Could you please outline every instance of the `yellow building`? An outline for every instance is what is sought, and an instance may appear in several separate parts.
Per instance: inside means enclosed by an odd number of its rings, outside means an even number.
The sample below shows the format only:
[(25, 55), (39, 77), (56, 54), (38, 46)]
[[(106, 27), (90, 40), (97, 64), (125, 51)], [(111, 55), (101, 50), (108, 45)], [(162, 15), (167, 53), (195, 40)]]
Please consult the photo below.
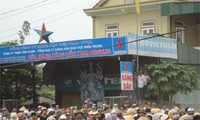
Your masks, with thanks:
[[(123, 36), (129, 33), (151, 35), (157, 35), (166, 37), (171, 38), (175, 38), (178, 42), (177, 41), (178, 47), (178, 58), (177, 63), (188, 64), (195, 66), (200, 76), (200, 51), (193, 48), (200, 48), (200, 2), (196, 2), (196, 0), (140, 0), (140, 14), (137, 14), (136, 9), (136, 5), (135, 0), (100, 0), (96, 5), (91, 8), (85, 9), (84, 10), (85, 13), (92, 18), (93, 22), (93, 37), (95, 38), (104, 37)], [(198, 88), (192, 91), (189, 95), (185, 96), (178, 94), (176, 95), (175, 100), (178, 103), (183, 104), (187, 103), (188, 104), (200, 104), (197, 97), (200, 90), (200, 86)]]
[[(177, 38), (177, 40), (192, 47), (199, 47), (200, 45), (199, 27), (200, 21), (199, 12), (200, 14), (200, 2), (192, 2), (192, 0), (187, 0), (189, 2), (185, 2), (186, 0), (140, 0), (140, 14), (136, 14), (136, 6), (134, 0), (100, 0), (94, 7), (89, 9), (85, 9), (84, 11), (87, 15), (92, 17), (93, 21), (93, 37), (96, 38), (100, 37), (119, 36), (127, 35), (128, 31), (129, 32), (140, 34), (158, 34), (173, 38)], [(180, 32), (174, 32), (178, 30)]]

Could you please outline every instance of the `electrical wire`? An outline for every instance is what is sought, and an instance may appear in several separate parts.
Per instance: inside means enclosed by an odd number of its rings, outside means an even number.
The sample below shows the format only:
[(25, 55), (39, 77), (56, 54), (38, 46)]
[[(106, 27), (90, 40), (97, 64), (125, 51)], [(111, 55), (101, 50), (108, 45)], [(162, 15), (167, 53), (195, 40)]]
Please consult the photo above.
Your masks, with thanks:
[[(78, 8), (79, 11), (81, 8), (80, 7), (88, 6), (89, 5), (95, 3), (93, 2), (91, 3), (90, 3), (76, 7), (77, 8), (73, 8), (68, 10), (53, 14), (54, 15), (49, 16), (39, 19), (36, 20), (32, 22), (30, 22), (31, 24), (34, 23), (41, 21), (45, 19), (46, 19), (57, 16), (61, 14), (63, 14), (74, 10)], [(18, 26), (11, 28), (1, 31), (0, 30), (0, 34), (1, 34), (14, 29), (17, 28), (21, 27), (22, 26)], [(76, 13), (77, 11), (78, 10), (75, 11)], [(63, 16), (64, 17), (67, 15)], [(74, 12), (73, 11), (73, 13), (74, 13)], [(40, 24), (40, 26), (41, 26), (41, 25)], [(38, 27), (38, 26), (37, 25), (37, 27)], [(12, 33), (12, 35), (13, 35), (13, 34)]]
[[(64, 18), (65, 17), (66, 17), (72, 14), (81, 10), (83, 9), (80, 7), (84, 7), (92, 4), (96, 2), (97, 1), (93, 1), (93, 2), (82, 5), (75, 8), (69, 9), (70, 10), (60, 12), (50, 16), (39, 19), (32, 22), (31, 23), (31, 24), (34, 23), (41, 21), (45, 19), (46, 19), (57, 16), (61, 14), (68, 13), (69, 14), (67, 14), (55, 19), (48, 22), (47, 23), (47, 24), (50, 23), (57, 21)], [(0, 31), (0, 35), (2, 33), (4, 33), (8, 31), (12, 30), (16, 28), (20, 27), (22, 26), (17, 26), (3, 31)], [(18, 33), (14, 33), (3, 37), (0, 38), (3, 39), (8, 38), (8, 37), (16, 35)], [(42, 25), (37, 25), (39, 26), (35, 26), (34, 28), (41, 26)], [(68, 12), (72, 11), (73, 12), (69, 13)]]
[[(40, 19), (36, 21), (34, 21), (34, 23), (42, 20), (45, 19), (59, 15), (60, 14), (67, 13), (69, 14), (64, 15), (60, 17), (47, 22), (44, 24), (48, 24), (53, 22), (58, 21), (65, 18), (66, 17), (81, 10), (82, 10), (82, 7), (88, 6), (94, 3), (96, 3), (96, 1), (90, 3), (88, 3), (84, 5), (79, 6), (75, 8), (73, 8), (69, 10), (58, 13), (44, 18), (42, 19)], [(73, 12), (69, 13), (68, 12), (72, 11)], [(37, 27), (41, 26), (40, 24), (39, 26), (35, 26)]]
[[(165, 33), (157, 35), (144, 38), (132, 41), (129, 41), (121, 44), (129, 44), (129, 43), (141, 41), (150, 39), (162, 36), (170, 34), (173, 34), (181, 31), (173, 31), (171, 32)], [(22, 63), (18, 63), (10, 65), (0, 66), (0, 70), (2, 68), (14, 67), (15, 66), (27, 64), (37, 62), (41, 62), (50, 61), (48, 60), (38, 60), (36, 61), (31, 61)], [(198, 26), (199, 28), (200, 24), (199, 24), (197, 25), (196, 25), (189, 27), (184, 30), (181, 30), (183, 31), (192, 29), (193, 27), (197, 27)], [(116, 45), (111, 45), (113, 46), (109, 46), (101, 48), (102, 49), (107, 48), (111, 48), (115, 46), (118, 46)], [(99, 50), (98, 47), (97, 50)], [(88, 51), (90, 51), (89, 49)]]
[(0, 16), (3, 15), (7, 14), (18, 11), (24, 9), (34, 6), (39, 4), (44, 3), (50, 0), (44, 0), (42, 1), (41, 1), (37, 3), (36, 3), (26, 6), (19, 8), (15, 9), (2, 13), (0, 13)]
[(1, 17), (0, 20), (1, 20), (11, 17), (18, 15), (22, 13), (27, 12), (31, 10), (33, 10), (37, 8), (43, 7), (50, 4), (57, 2), (59, 0), (54, 0), (56, 1), (53, 1), (44, 5), (41, 5), (33, 8), (27, 9), (17, 13), (9, 15), (10, 16)]

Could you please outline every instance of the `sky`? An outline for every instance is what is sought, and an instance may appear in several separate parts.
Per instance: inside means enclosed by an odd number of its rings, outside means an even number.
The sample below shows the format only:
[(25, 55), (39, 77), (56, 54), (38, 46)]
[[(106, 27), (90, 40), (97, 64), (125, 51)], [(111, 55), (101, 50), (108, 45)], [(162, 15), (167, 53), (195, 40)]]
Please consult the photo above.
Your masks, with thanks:
[(30, 35), (26, 37), (24, 44), (37, 44), (39, 40), (40, 36), (33, 29), (37, 29), (41, 30), (43, 22), (45, 24), (47, 32), (48, 31), (54, 32), (50, 37), (51, 40), (55, 42), (74, 40), (85, 39), (92, 38), (92, 18), (84, 13), (82, 9), (87, 9), (92, 7), (100, 0), (0, 0), (0, 43), (12, 40), (19, 39), (18, 32), (22, 28), (23, 22), (27, 20), (31, 25)]

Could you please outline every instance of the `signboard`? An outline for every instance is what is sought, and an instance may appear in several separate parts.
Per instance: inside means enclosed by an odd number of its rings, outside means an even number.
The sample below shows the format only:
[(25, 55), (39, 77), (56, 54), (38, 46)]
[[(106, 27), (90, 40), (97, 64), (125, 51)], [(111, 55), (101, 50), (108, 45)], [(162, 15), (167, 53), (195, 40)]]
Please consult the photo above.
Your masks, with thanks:
[[(12, 63), (25, 62), (39, 61), (50, 60), (66, 59), (75, 58), (95, 57), (102, 56), (109, 56), (121, 54), (126, 54), (128, 53), (127, 49), (127, 45), (122, 43), (126, 43), (126, 36), (122, 37), (99, 38), (91, 39), (79, 40), (60, 42), (48, 43), (38, 44), (28, 45), (18, 46), (4, 47), (0, 48), (0, 64)], [(118, 41), (118, 45), (116, 42), (114, 41)]]
[(120, 79), (120, 75), (118, 74), (105, 74), (107, 75), (103, 75), (105, 76), (104, 79), (105, 82), (104, 85), (105, 88), (103, 89), (108, 90), (121, 90), (121, 86), (119, 85), (121, 85), (120, 81), (121, 83)]
[(90, 61), (85, 63), (85, 62), (81, 64), (80, 76), (79, 81), (78, 79), (81, 89), (81, 100), (83, 101), (87, 99), (87, 98), (91, 98), (92, 102), (93, 101), (103, 100), (104, 96), (104, 77), (103, 73), (102, 66), (101, 62)]
[(121, 61), (120, 64), (121, 79), (121, 90), (133, 90), (133, 63), (131, 62), (125, 62)]
[[(136, 55), (138, 49), (138, 55), (143, 56), (157, 57), (164, 58), (168, 58), (177, 59), (177, 44), (175, 39), (166, 38), (162, 37), (155, 37), (148, 39), (148, 38), (153, 36), (139, 35), (137, 36), (137, 35), (129, 33), (128, 36), (128, 54)], [(137, 37), (139, 38), (137, 39), (141, 41), (136, 42)]]
[(57, 89), (59, 92), (72, 91), (80, 91), (80, 87), (78, 79), (77, 81), (78, 77), (76, 76), (60, 76), (56, 78), (56, 81)]
[(120, 54), (127, 54), (127, 42), (126, 38), (128, 37), (116, 37), (118, 38), (113, 38), (113, 54), (119, 55)]
[[(74, 91), (80, 91), (81, 89), (80, 82), (81, 84), (81, 77), (83, 76), (77, 77), (79, 76), (59, 76), (56, 80), (57, 89), (59, 92)], [(120, 75), (118, 74), (107, 74), (102, 76), (104, 76), (103, 80), (104, 82), (104, 90), (121, 90), (120, 81)]]

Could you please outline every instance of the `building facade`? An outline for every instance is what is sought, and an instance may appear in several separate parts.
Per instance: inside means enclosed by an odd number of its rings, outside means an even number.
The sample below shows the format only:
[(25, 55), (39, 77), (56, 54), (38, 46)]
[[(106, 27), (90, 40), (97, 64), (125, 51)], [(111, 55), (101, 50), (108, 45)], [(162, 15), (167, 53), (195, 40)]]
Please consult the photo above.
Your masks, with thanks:
[[(85, 13), (92, 18), (93, 22), (93, 38), (103, 37), (122, 36), (131, 33), (142, 35), (156, 35), (164, 37), (176, 39), (177, 43), (178, 55), (177, 64), (188, 64), (194, 66), (194, 67), (200, 76), (200, 54), (199, 50), (200, 44), (200, 2), (196, 2), (195, 0), (140, 0), (140, 14), (137, 14), (135, 0), (100, 0), (94, 7), (84, 10)], [(186, 96), (179, 94), (176, 95), (174, 101), (179, 104), (200, 104), (199, 100), (200, 98), (195, 98), (190, 96), (198, 96), (197, 94), (200, 90), (199, 84), (198, 87)], [(166, 60), (166, 59), (159, 58), (158, 62), (159, 61)], [(146, 61), (142, 59), (138, 59), (141, 60)]]
[(128, 32), (136, 33), (141, 34), (158, 34), (162, 35), (166, 37), (175, 38), (180, 42), (192, 47), (200, 47), (200, 41), (199, 31), (200, 17), (199, 18), (200, 11), (200, 2), (185, 2), (185, 0), (167, 0), (163, 1), (157, 0), (140, 0), (140, 8), (141, 14), (136, 14), (136, 6), (133, 0), (100, 0), (93, 8), (89, 9), (85, 9), (84, 11), (87, 15), (92, 17), (93, 21), (93, 37), (96, 38), (100, 37), (119, 36), (127, 35)]

